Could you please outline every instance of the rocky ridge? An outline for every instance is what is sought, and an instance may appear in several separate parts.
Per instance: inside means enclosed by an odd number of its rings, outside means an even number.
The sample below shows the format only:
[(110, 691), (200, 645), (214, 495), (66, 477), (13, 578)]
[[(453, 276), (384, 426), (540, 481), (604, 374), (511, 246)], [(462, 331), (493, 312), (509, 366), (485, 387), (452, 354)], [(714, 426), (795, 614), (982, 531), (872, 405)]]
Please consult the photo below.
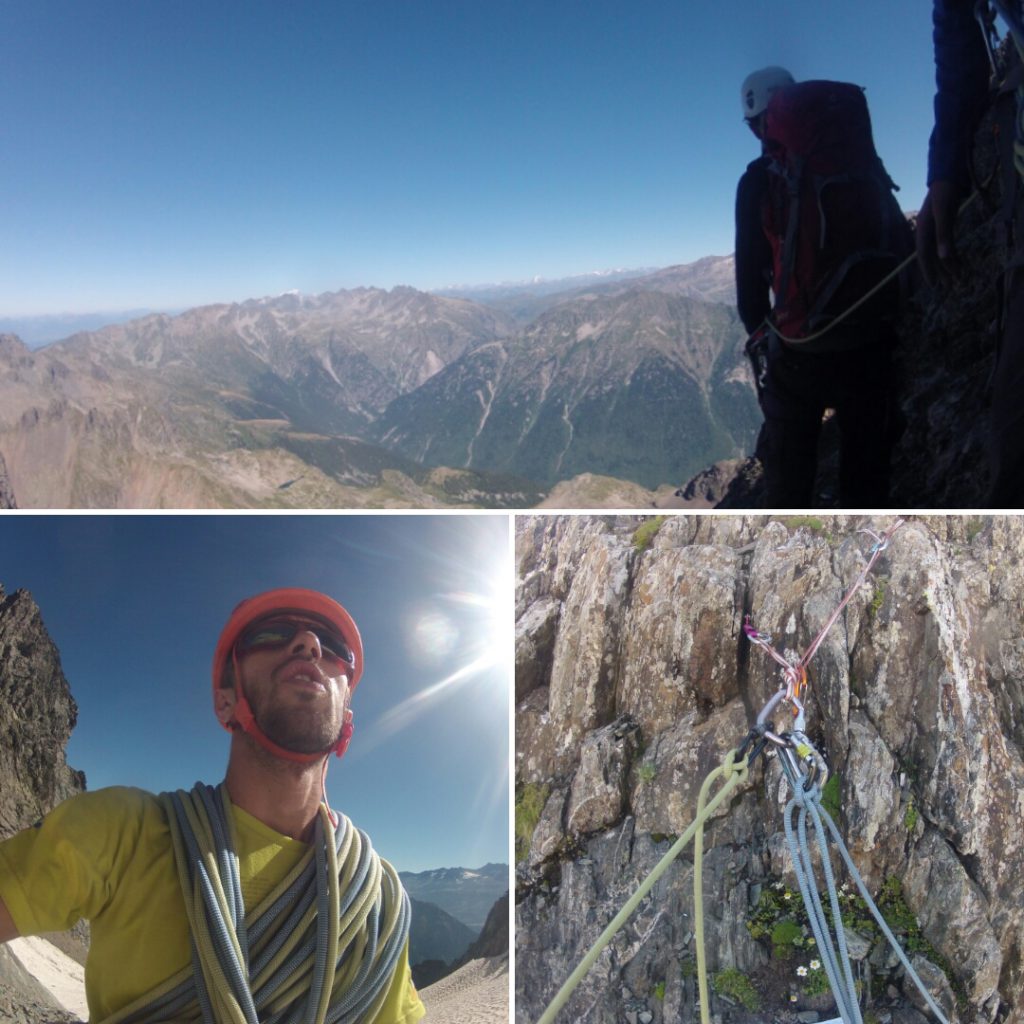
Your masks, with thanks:
[(85, 789), (85, 775), (67, 766), (64, 749), (77, 719), (77, 708), (61, 668), (60, 656), (45, 627), (38, 607), (28, 592), (21, 589), (8, 596), (0, 584), (0, 781), (0, 836), (5, 837), (34, 823), (64, 799)]
[(732, 261), (713, 257), (695, 264), (543, 298), (527, 325), (479, 303), (396, 287), (389, 292), (368, 288), (314, 296), (293, 295), (197, 308), (175, 316), (154, 314), (31, 350), (12, 334), (0, 337), (0, 455), (6, 467), (6, 485), (0, 474), (0, 500), (23, 507), (533, 507), (553, 483), (584, 473), (614, 474), (652, 488), (751, 447), (757, 417), (735, 312), (726, 304)]
[[(517, 521), (516, 746), (517, 827), (516, 1020), (533, 1021), (626, 899), (693, 819), (699, 782), (738, 742), (781, 679), (777, 665), (744, 639), (741, 628), (746, 613), (790, 659), (803, 651), (860, 572), (871, 541), (856, 530), (890, 526), (891, 518), (673, 517), (660, 524), (631, 517), (522, 517)], [(825, 640), (810, 667), (808, 735), (829, 760), (840, 829), (870, 889), (883, 894), (937, 1000), (961, 1024), (1024, 1022), (1024, 805), (1024, 522), (1014, 517), (910, 517)], [(790, 1009), (827, 1016), (832, 1006), (796, 973), (802, 953), (754, 936), (748, 922), (794, 883), (783, 841), (778, 762), (773, 756), (753, 766), (748, 787), (712, 820), (704, 847), (709, 970), (723, 991), (712, 996), (717, 1019), (738, 1024), (789, 1019)], [(696, 1021), (692, 905), (692, 852), (678, 859), (591, 970), (564, 1012), (568, 1019), (589, 1023)], [(870, 1011), (879, 1024), (920, 1024), (917, 996), (867, 928), (853, 945), (860, 977), (871, 989)], [(749, 988), (762, 1000), (756, 1013), (740, 1005)]]
[[(61, 667), (59, 654), (44, 625), (38, 606), (28, 592), (20, 590), (8, 595), (0, 585), (0, 839), (32, 825), (57, 804), (86, 788), (84, 775), (66, 765), (65, 746), (76, 721), (78, 711)], [(70, 1020), (26, 973), (8, 950), (0, 948), (0, 1019), (36, 1024), (44, 1020)], [(67, 939), (74, 945), (80, 945), (81, 937)]]
[(467, 348), (512, 330), (512, 321), (485, 307), (396, 287), (390, 293), (368, 288), (316, 297), (289, 296), (192, 310), (175, 317), (155, 315), (74, 337), (33, 352), (13, 335), (0, 336), (0, 450), (6, 466), (6, 495), (23, 507), (369, 507), (524, 506), (539, 500), (540, 492), (529, 483), (422, 466), (372, 443), (365, 430), (395, 396), (418, 385)]
[(400, 872), (400, 879), (411, 897), (436, 904), (471, 929), (474, 937), (479, 934), (497, 898), (509, 889), (509, 865), (489, 863), (479, 868), (441, 868), (417, 872)]

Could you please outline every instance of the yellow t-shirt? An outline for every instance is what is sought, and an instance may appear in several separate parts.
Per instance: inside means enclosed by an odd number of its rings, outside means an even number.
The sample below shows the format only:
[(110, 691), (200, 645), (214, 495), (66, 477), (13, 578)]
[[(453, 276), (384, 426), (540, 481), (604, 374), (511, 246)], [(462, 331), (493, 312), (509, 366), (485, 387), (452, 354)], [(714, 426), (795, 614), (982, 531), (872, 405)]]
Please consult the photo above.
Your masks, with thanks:
[[(188, 926), (166, 818), (156, 796), (139, 789), (110, 788), (76, 796), (61, 804), (37, 825), (0, 844), (0, 896), (22, 936), (67, 929), (83, 917), (91, 922), (91, 941), (85, 975), (90, 1018), (101, 1021), (191, 964)], [(238, 807), (233, 807), (242, 892), (246, 909), (257, 906), (301, 859), (308, 846), (274, 831)], [(412, 1024), (426, 1013), (412, 983), (406, 946), (375, 1024)]]

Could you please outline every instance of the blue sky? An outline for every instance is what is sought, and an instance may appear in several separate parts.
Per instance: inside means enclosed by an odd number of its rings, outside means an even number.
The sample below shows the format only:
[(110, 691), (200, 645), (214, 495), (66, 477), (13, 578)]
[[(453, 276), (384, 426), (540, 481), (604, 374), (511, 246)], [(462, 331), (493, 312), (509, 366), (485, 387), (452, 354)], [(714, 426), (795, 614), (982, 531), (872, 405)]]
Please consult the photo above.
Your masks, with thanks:
[(4, 0), (0, 5), (0, 119), (5, 131), (0, 163), (0, 317), (144, 308), (171, 309), (298, 290), (311, 293), (365, 285), (431, 287), (679, 263), (732, 250), (734, 188), (756, 144), (740, 121), (739, 84), (748, 71), (769, 64), (785, 64), (797, 77), (851, 80), (867, 87), (878, 147), (910, 210), (922, 200), (934, 78), (929, 3), (904, 0), (738, 0), (729, 4), (662, 0), (343, 0), (286, 3), (263, 0)]
[(509, 712), (513, 614), (509, 519), (505, 516), (102, 516), (7, 516), (0, 521), (0, 581), (8, 594), (21, 587), (31, 591), (57, 648), (80, 713), (68, 750), (69, 764), (86, 772), (90, 789), (121, 783), (159, 792), (223, 779), (230, 739), (212, 716), (210, 662), (219, 631), (239, 599), (275, 586), (306, 586), (332, 594), (353, 615), (363, 638), (367, 667), (354, 695), (355, 733), (345, 758), (332, 761), (328, 777), (329, 802), (369, 833), (377, 850), (403, 871), (508, 861)]

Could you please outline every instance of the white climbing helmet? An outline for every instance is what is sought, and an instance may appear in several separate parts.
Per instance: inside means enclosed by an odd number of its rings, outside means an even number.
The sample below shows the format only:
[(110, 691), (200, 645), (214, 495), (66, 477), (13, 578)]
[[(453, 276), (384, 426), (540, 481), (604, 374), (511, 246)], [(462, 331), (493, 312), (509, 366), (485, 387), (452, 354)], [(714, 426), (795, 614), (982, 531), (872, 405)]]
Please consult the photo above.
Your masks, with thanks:
[(786, 69), (776, 66), (771, 66), (751, 73), (746, 77), (741, 88), (741, 101), (743, 109), (743, 116), (748, 120), (761, 114), (766, 108), (773, 94), (781, 88), (795, 83), (793, 77)]

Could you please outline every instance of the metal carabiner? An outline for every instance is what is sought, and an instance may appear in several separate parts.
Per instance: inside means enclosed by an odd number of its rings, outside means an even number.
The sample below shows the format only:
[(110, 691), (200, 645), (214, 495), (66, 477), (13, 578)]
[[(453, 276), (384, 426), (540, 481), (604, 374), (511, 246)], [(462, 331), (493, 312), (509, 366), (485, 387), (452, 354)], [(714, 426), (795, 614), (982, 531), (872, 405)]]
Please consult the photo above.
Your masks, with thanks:
[(795, 730), (787, 736), (790, 741), (789, 752), (791, 766), (795, 763), (804, 779), (803, 787), (806, 792), (816, 784), (823, 788), (829, 776), (828, 766), (823, 756), (816, 749), (805, 734), (800, 730)]

